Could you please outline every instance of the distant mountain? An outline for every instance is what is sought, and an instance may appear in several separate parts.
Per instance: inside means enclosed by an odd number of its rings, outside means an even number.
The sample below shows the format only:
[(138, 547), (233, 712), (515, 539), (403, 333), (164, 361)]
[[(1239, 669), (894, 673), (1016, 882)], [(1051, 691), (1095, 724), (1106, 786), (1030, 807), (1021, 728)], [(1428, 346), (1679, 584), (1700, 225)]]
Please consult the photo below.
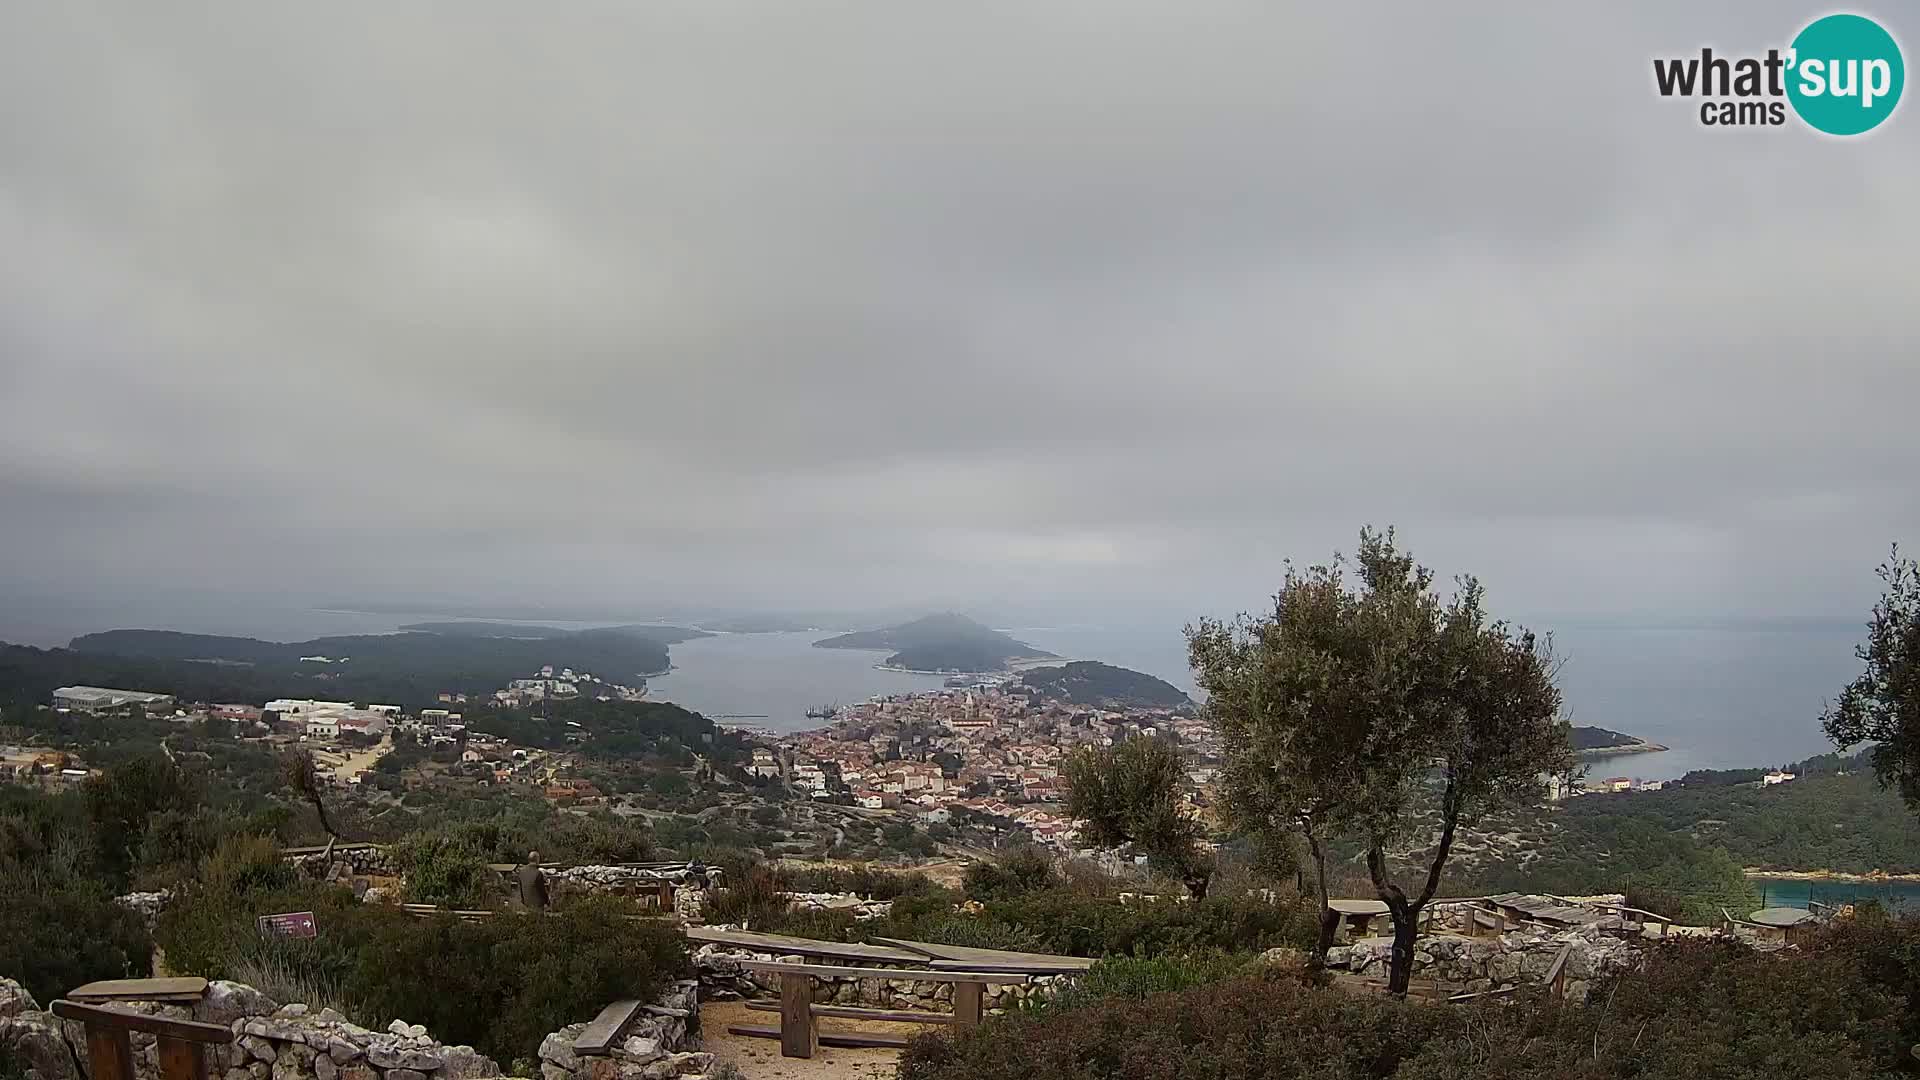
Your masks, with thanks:
[(1145, 673), (1094, 661), (1071, 661), (1064, 665), (1030, 669), (1023, 674), (1021, 681), (1049, 697), (1079, 705), (1109, 708), (1176, 708), (1193, 704), (1188, 696), (1170, 683)]
[(542, 637), (490, 636), (475, 632), (423, 632), (327, 637), (292, 643), (153, 630), (115, 630), (76, 637), (66, 650), (13, 654), (24, 667), (22, 683), (35, 688), (53, 671), (124, 670), (144, 681), (133, 687), (194, 697), (216, 693), (246, 702), (281, 696), (330, 698), (414, 705), (432, 701), (440, 692), (489, 693), (546, 665), (592, 674), (606, 681), (631, 685), (669, 668), (667, 643), (648, 635), (660, 627), (615, 627), (549, 634), (550, 628), (539, 628)]
[(473, 620), (419, 622), (400, 626), (401, 631), (422, 632), (453, 636), (523, 639), (564, 639), (581, 633), (604, 634), (622, 634), (667, 645), (712, 635), (703, 630), (660, 624), (631, 624), (580, 631), (541, 625)]
[(815, 647), (891, 651), (885, 666), (909, 670), (970, 673), (1006, 670), (1010, 659), (1049, 659), (1055, 656), (953, 612), (928, 616), (887, 628), (849, 633), (814, 642)]

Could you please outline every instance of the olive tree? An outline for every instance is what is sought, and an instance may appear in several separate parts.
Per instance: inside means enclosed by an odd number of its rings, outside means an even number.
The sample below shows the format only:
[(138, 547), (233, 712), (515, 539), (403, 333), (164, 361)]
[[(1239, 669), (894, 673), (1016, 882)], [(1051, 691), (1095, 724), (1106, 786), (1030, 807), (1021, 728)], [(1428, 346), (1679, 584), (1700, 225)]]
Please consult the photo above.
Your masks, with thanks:
[(1181, 808), (1186, 779), (1184, 766), (1177, 744), (1165, 737), (1126, 739), (1112, 748), (1083, 747), (1066, 760), (1063, 771), (1068, 788), (1067, 813), (1081, 822), (1081, 839), (1097, 847), (1131, 847), (1147, 856), (1151, 868), (1179, 878), (1195, 900), (1205, 898), (1213, 868), (1211, 856), (1202, 848), (1204, 828)]
[[(1290, 829), (1305, 839), (1315, 863), (1322, 910), (1322, 950), (1336, 926), (1327, 897), (1326, 838), (1334, 833), (1359, 839), (1376, 896), (1387, 905), (1394, 927), (1389, 989), (1403, 995), (1411, 974), (1418, 917), (1437, 891), (1458, 830), (1494, 811), (1540, 798), (1545, 775), (1568, 772), (1574, 767), (1549, 647), (1543, 638), (1487, 616), (1480, 582), (1465, 576), (1445, 599), (1433, 587), (1433, 574), (1396, 546), (1393, 533), (1363, 529), (1357, 554), (1299, 572), (1290, 567), (1268, 617), (1201, 622), (1188, 630), (1191, 659), (1227, 752), (1222, 796), (1228, 820), (1256, 835)], [(1403, 887), (1388, 852), (1417, 848), (1415, 880)]]
[(1855, 649), (1867, 669), (1843, 690), (1838, 700), (1828, 706), (1821, 720), (1826, 733), (1843, 752), (1862, 742), (1875, 743), (1870, 757), (1882, 786), (1898, 788), (1910, 808), (1920, 809), (1920, 563), (1900, 556), (1897, 546), (1877, 571), (1886, 588), (1870, 615), (1867, 640)]

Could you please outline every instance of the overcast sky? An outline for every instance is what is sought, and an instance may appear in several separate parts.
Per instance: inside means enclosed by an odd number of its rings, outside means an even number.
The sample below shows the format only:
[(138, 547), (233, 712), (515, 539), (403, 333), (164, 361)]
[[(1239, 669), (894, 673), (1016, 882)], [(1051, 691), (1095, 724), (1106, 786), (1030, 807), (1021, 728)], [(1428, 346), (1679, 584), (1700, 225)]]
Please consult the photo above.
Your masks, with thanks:
[[(1258, 606), (1296, 561), (1351, 548), (1360, 523), (1390, 523), (1439, 572), (1477, 571), (1509, 613), (1865, 613), (1889, 542), (1919, 543), (1920, 118), (1912, 101), (1871, 137), (1834, 141), (1799, 127), (1715, 131), (1652, 91), (1651, 57), (1783, 46), (1817, 8), (1793, 4), (1286, 5), (1275, 3), (689, 3), (103, 4), (69, 0), (0, 6), (0, 593), (15, 625), (156, 623), (173, 610), (369, 601), (580, 606), (640, 613), (663, 605), (967, 607), (1016, 617), (1152, 623)], [(1915, 50), (1920, 16), (1889, 5), (1887, 24)]]

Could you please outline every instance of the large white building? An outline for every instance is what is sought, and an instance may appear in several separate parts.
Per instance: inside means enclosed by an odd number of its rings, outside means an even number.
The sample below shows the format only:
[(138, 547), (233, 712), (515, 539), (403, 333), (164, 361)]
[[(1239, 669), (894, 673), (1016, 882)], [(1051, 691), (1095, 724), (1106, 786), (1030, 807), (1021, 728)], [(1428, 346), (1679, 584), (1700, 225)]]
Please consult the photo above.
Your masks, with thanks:
[(130, 690), (78, 685), (57, 688), (53, 692), (53, 706), (57, 708), (90, 713), (132, 705), (147, 707), (171, 706), (175, 699), (170, 695)]

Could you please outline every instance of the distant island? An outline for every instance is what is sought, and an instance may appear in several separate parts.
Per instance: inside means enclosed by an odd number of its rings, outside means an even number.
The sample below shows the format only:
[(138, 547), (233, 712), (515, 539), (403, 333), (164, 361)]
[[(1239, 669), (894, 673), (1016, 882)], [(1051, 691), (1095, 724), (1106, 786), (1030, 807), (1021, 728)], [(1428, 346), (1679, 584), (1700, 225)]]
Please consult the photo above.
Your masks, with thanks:
[(581, 634), (624, 635), (668, 645), (713, 635), (704, 630), (661, 624), (630, 624), (596, 628), (584, 631), (539, 625), (479, 620), (417, 622), (398, 627), (402, 632), (419, 632), (455, 636), (533, 640), (558, 640)]
[(1595, 726), (1575, 726), (1571, 732), (1571, 742), (1576, 753), (1596, 755), (1665, 751), (1670, 748), (1634, 736)]
[(881, 666), (896, 670), (935, 673), (982, 673), (1006, 671), (1013, 660), (1053, 659), (1057, 656), (952, 612), (928, 616), (891, 627), (845, 634), (813, 642), (817, 648), (855, 649), (891, 652)]
[(550, 664), (632, 687), (669, 669), (668, 644), (702, 634), (676, 627), (632, 626), (572, 631), (514, 624), (467, 623), (441, 630), (327, 637), (294, 642), (140, 629), (120, 629), (74, 637), (66, 649), (44, 651), (9, 646), (0, 662), (7, 694), (41, 701), (56, 686), (75, 683), (154, 689), (198, 700), (259, 700), (275, 697), (310, 697), (416, 705), (434, 702), (441, 692), (488, 693)]
[(1191, 699), (1174, 685), (1148, 674), (1095, 661), (1071, 661), (1063, 665), (1032, 668), (1024, 672), (1020, 681), (1052, 698), (1079, 705), (1116, 709), (1139, 708), (1178, 708), (1192, 705)]

